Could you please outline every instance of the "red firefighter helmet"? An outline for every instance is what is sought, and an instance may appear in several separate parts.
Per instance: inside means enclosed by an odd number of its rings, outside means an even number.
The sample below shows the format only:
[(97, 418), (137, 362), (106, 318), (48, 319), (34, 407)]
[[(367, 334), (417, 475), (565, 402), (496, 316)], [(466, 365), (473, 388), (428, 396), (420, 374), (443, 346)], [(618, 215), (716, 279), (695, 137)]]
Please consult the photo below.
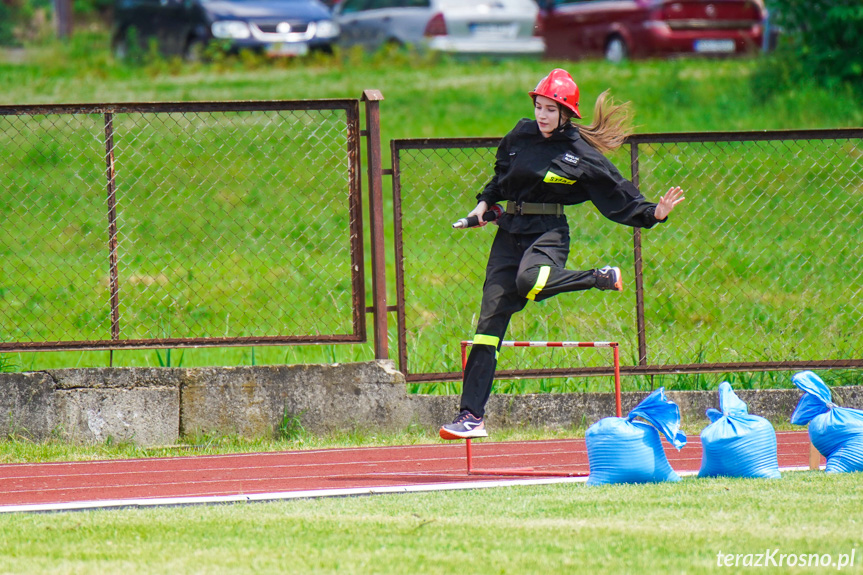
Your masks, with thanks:
[(535, 89), (528, 94), (532, 97), (539, 96), (544, 96), (553, 100), (564, 106), (573, 112), (576, 118), (582, 119), (578, 108), (579, 98), (579, 89), (572, 77), (567, 71), (558, 68), (553, 70), (539, 82)]

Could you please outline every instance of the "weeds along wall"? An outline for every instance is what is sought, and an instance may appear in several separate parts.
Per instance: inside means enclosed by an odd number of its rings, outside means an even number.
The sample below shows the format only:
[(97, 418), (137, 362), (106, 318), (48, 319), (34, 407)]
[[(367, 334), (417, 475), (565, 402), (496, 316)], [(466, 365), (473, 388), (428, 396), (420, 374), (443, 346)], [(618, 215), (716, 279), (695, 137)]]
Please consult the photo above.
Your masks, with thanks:
[[(331, 100), (0, 107), (0, 201), (7, 219), (0, 233), (0, 353), (42, 350), (129, 349), (271, 345), (332, 345), (360, 349), (356, 361), (395, 358), (409, 385), (460, 379), (459, 341), (472, 338), (479, 306), (484, 264), (495, 229), (454, 230), (450, 224), (473, 208), (476, 195), (492, 175), (497, 138), (389, 141), (392, 168), (383, 166), (378, 93), (367, 91), (361, 100)], [(863, 129), (795, 132), (636, 134), (611, 160), (654, 201), (673, 184), (685, 188), (687, 199), (666, 224), (640, 232), (604, 220), (590, 204), (566, 207), (573, 242), (568, 266), (579, 270), (615, 264), (624, 270), (625, 293), (584, 292), (532, 304), (514, 318), (508, 337), (520, 340), (619, 341), (624, 375), (643, 377), (770, 370), (829, 369), (853, 382), (863, 364), (863, 328), (860, 195), (863, 191)], [(501, 376), (542, 378), (612, 374), (609, 358), (592, 350), (522, 348), (501, 353)]]

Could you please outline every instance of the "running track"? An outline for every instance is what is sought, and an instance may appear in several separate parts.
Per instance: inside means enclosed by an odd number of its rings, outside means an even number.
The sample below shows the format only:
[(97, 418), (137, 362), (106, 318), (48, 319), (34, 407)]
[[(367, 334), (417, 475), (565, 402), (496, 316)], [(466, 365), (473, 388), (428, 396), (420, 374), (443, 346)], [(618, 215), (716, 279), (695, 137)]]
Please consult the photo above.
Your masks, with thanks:
[[(197, 504), (353, 495), (583, 481), (585, 477), (533, 477), (468, 475), (464, 442), (452, 443), (395, 447), (337, 449), (190, 457), (0, 465), (0, 512), (73, 510), (120, 507)], [(472, 450), (473, 470), (525, 468), (561, 472), (588, 473), (588, 461), (583, 439), (514, 442), (473, 441)], [(810, 444), (807, 432), (777, 432), (779, 466), (783, 469), (808, 469)], [(681, 475), (698, 473), (702, 454), (699, 436), (689, 436), (687, 444), (679, 453), (663, 441), (670, 464)]]

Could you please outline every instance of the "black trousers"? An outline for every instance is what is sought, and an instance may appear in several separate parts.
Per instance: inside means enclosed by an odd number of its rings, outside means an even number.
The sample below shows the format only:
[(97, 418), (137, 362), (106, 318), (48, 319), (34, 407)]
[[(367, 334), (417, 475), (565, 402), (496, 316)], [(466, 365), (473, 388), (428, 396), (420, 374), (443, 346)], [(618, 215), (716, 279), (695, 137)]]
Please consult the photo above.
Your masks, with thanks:
[(572, 271), (564, 268), (569, 254), (569, 227), (560, 227), (541, 234), (512, 234), (499, 228), (490, 251), (483, 291), (481, 310), (475, 337), (465, 368), (460, 409), (469, 411), (478, 417), (482, 417), (491, 392), (499, 350), (512, 315), (523, 309), (529, 300), (540, 301), (561, 293), (595, 288), (595, 280), (592, 271)]

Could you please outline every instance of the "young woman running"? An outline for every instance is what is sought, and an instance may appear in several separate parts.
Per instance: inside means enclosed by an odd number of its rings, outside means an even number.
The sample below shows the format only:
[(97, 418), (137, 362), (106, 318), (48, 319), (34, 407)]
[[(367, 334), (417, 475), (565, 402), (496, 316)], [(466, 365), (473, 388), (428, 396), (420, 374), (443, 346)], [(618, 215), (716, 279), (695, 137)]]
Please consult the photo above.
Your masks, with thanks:
[(529, 300), (540, 301), (561, 293), (590, 289), (622, 291), (621, 269), (614, 267), (577, 271), (565, 269), (570, 247), (569, 227), (562, 207), (591, 201), (605, 217), (615, 222), (635, 227), (648, 228), (665, 221), (673, 208), (685, 199), (680, 187), (673, 187), (656, 203), (648, 202), (633, 184), (622, 176), (603, 154), (620, 147), (630, 133), (628, 125), (629, 106), (610, 103), (607, 90), (596, 101), (593, 125), (580, 127), (570, 122), (573, 117), (579, 119), (579, 89), (569, 73), (556, 68), (528, 94), (533, 98), (535, 120), (522, 119), (502, 140), (497, 151), (493, 177), (477, 197), (478, 203), (468, 216), (477, 216), (484, 226), (483, 215), (494, 203), (507, 200), (506, 211), (497, 221), (499, 227), (489, 254), (478, 326), (465, 369), (459, 414), (452, 423), (441, 426), (440, 435), (444, 440), (487, 436), (483, 419), (494, 377), (498, 353), (512, 315), (523, 309)]

